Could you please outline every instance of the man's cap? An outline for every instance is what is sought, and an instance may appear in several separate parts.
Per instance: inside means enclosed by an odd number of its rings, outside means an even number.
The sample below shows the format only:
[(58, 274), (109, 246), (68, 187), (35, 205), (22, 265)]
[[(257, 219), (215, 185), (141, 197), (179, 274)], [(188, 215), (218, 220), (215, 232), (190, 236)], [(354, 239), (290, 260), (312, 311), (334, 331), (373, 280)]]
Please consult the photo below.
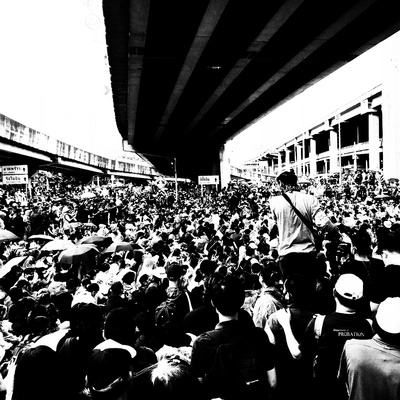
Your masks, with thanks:
[(363, 296), (363, 282), (360, 278), (355, 275), (350, 273), (346, 273), (339, 276), (339, 277), (335, 285), (335, 289), (337, 293), (342, 297), (349, 300), (360, 300)]
[(99, 350), (103, 351), (107, 349), (120, 349), (125, 350), (129, 352), (131, 356), (131, 359), (135, 357), (137, 353), (135, 349), (131, 346), (122, 344), (112, 339), (107, 339), (99, 344), (93, 349), (95, 350)]
[(87, 383), (92, 393), (102, 393), (105, 397), (107, 393), (114, 393), (119, 390), (129, 376), (129, 372), (131, 367), (132, 359), (137, 353), (131, 346), (124, 345), (110, 339), (108, 339), (95, 347), (92, 351), (87, 361), (86, 368), (86, 377)]
[(380, 329), (389, 334), (395, 335), (400, 334), (400, 297), (389, 297), (382, 302), (381, 302), (378, 308), (376, 315), (376, 322)]

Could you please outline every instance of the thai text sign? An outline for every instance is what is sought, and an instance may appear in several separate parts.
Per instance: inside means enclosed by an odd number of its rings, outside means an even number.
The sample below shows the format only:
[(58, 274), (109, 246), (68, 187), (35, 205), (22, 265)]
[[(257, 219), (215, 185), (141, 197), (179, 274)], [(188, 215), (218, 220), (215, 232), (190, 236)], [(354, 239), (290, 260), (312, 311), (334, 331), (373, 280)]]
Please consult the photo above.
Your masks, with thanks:
[(206, 176), (198, 176), (198, 183), (201, 185), (215, 185), (219, 184), (219, 176), (217, 175), (210, 175)]
[(27, 184), (28, 182), (28, 175), (3, 175), (2, 180), (3, 184)]
[(1, 168), (2, 174), (2, 183), (10, 185), (11, 184), (28, 184), (28, 166), (26, 165), (7, 165), (9, 166), (4, 166)]
[(28, 174), (28, 166), (26, 165), (7, 165), (9, 166), (4, 166), (2, 167), (2, 171), (3, 175), (23, 175)]

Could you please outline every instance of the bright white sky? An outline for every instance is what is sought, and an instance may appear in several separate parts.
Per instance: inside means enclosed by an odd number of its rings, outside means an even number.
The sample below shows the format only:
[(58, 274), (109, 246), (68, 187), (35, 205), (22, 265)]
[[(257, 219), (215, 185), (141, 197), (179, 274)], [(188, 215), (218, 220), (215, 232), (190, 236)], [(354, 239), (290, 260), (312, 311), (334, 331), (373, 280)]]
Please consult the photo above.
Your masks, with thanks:
[[(112, 98), (102, 12), (102, 0), (0, 0), (0, 113), (44, 133), (86, 150), (107, 156), (120, 151), (122, 139), (116, 127)], [(382, 59), (379, 52), (380, 45), (367, 53), (259, 121), (229, 142), (233, 150), (231, 160), (239, 162), (254, 157), (263, 151), (280, 145), (325, 116), (372, 88), (375, 80), (379, 81)]]
[(121, 149), (122, 139), (116, 127), (113, 106), (105, 40), (101, 0), (0, 0), (0, 46), (1, 52), (0, 75), (0, 113), (48, 135), (97, 154), (107, 154)]

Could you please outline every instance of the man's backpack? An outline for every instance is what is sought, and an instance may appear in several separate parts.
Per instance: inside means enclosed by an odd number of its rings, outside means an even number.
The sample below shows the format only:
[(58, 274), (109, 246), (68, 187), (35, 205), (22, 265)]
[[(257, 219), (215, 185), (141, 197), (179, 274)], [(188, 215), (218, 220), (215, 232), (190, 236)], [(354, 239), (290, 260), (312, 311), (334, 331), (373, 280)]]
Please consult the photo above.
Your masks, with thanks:
[[(314, 327), (314, 334), (317, 344), (317, 348), (321, 336), (322, 328), (324, 322), (325, 316), (325, 315), (316, 314), (314, 318), (315, 318)], [(318, 366), (319, 358), (319, 354), (317, 349), (317, 352), (314, 357), (313, 360), (313, 374), (314, 378), (318, 378), (318, 372), (319, 368)]]
[(165, 326), (166, 323), (170, 322), (174, 322), (177, 318), (177, 307), (175, 299), (172, 299), (168, 298), (156, 307), (155, 312), (155, 325), (160, 328), (164, 326)]
[[(246, 335), (241, 336), (227, 343), (220, 344), (217, 348), (212, 368), (207, 374), (205, 378), (205, 382), (214, 397), (220, 397), (224, 399), (247, 399), (268, 398), (268, 394), (270, 390), (267, 377), (267, 371), (262, 368), (261, 362), (257, 346), (257, 341), (253, 340), (251, 336)], [(211, 331), (207, 333), (217, 341), (218, 331)]]
[(183, 318), (188, 312), (192, 310), (191, 301), (188, 293), (184, 290), (174, 288), (171, 291), (167, 292), (167, 299), (157, 306), (155, 310), (155, 323), (157, 327), (163, 327), (166, 323), (175, 322), (181, 322)]

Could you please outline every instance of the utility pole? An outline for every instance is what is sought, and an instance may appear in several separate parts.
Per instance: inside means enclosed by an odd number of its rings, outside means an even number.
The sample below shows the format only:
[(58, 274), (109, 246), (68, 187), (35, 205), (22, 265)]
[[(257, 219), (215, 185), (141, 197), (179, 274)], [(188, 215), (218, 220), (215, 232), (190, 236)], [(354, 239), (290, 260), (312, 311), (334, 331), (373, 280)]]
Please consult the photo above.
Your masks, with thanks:
[(176, 157), (174, 157), (174, 167), (175, 183), (175, 190), (176, 202), (178, 199), (178, 187), (177, 174), (177, 170)]

